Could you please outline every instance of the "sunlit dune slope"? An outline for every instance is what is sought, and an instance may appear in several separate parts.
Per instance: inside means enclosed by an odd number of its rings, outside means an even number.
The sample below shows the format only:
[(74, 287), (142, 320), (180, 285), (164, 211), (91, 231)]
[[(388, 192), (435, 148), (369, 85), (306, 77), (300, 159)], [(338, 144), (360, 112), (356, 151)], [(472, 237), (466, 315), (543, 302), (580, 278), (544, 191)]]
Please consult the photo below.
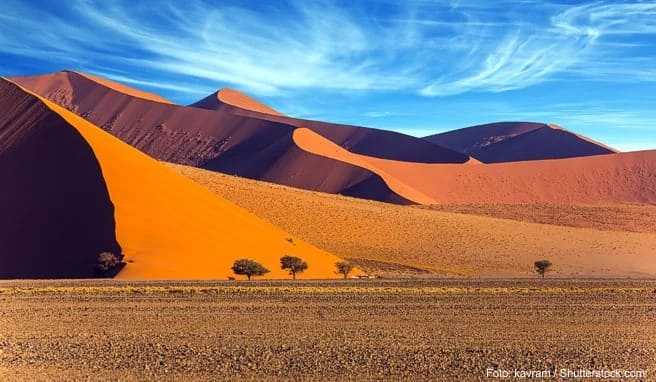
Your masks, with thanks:
[(424, 137), (429, 141), (472, 156), (485, 163), (494, 163), (533, 160), (568, 158), (616, 153), (617, 151), (603, 144), (566, 130), (556, 125), (528, 122), (499, 122), (460, 129)]
[(348, 152), (310, 129), (300, 128), (294, 131), (294, 140), (299, 147), (313, 153), (364, 167), (381, 176), (396, 193), (419, 204), (478, 203), (597, 203), (620, 202), (656, 203), (656, 150), (553, 160), (547, 160), (464, 166), (455, 164), (426, 164), (387, 160)]
[[(567, 227), (436, 211), (416, 207), (400, 206), (295, 189), (273, 184), (224, 175), (184, 166), (170, 165), (175, 170), (206, 186), (213, 191), (302, 238), (341, 257), (353, 258), (357, 262), (395, 275), (409, 273), (408, 269), (422, 269), (442, 275), (495, 276), (526, 276), (531, 274), (533, 261), (543, 258), (549, 258), (555, 265), (557, 276), (627, 276), (636, 277), (656, 275), (656, 233), (623, 232), (624, 225), (613, 226), (610, 219), (607, 225), (615, 231)], [(602, 211), (588, 218), (590, 226), (596, 226), (593, 220), (604, 216)], [(569, 206), (562, 206), (568, 214), (574, 213)], [(626, 210), (626, 214), (636, 214), (640, 211)]]
[[(253, 258), (271, 270), (267, 277), (275, 278), (288, 277), (279, 267), (279, 258), (284, 255), (295, 255), (303, 258), (311, 265), (303, 277), (314, 278), (335, 278), (334, 265), (338, 258), (314, 247), (261, 220), (254, 215), (166, 168), (160, 163), (108, 134), (80, 117), (49, 101), (40, 99), (57, 119), (65, 121), (60, 128), (72, 130), (89, 145), (98, 162), (110, 198), (115, 208), (116, 236), (128, 264), (116, 277), (136, 279), (190, 279), (223, 278), (232, 274), (230, 267), (236, 258)], [(65, 151), (68, 147), (58, 148)]]
[(200, 108), (172, 105), (136, 97), (74, 72), (59, 72), (42, 76), (14, 78), (20, 85), (65, 107), (131, 145), (157, 159), (196, 166), (226, 173), (324, 192), (345, 194), (397, 203), (410, 203), (391, 191), (378, 176), (362, 168), (309, 153), (298, 148), (292, 140), (293, 125), (236, 115), (228, 110), (205, 110)]

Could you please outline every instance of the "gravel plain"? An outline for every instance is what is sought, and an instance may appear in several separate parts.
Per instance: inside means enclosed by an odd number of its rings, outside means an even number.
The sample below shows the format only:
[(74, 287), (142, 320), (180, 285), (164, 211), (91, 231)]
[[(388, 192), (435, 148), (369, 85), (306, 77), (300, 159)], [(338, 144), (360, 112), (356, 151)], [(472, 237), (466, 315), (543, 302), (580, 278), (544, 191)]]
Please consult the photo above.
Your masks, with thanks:
[(493, 372), (581, 370), (620, 370), (645, 372), (634, 379), (656, 380), (656, 281), (536, 279), (510, 280), (471, 280), (439, 279), (385, 280), (210, 282), (124, 282), (112, 280), (48, 281), (0, 281), (0, 380), (313, 380), (486, 380)]

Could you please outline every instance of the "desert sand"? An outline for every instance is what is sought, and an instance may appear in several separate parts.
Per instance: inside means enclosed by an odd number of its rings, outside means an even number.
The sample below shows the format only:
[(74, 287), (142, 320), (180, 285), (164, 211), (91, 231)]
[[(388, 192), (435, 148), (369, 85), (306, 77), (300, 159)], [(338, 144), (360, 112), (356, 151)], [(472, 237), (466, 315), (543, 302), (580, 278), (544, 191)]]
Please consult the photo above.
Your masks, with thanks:
[(578, 134), (568, 131), (557, 125), (527, 122), (499, 122), (460, 129), (424, 137), (429, 141), (472, 156), (485, 163), (494, 163), (533, 160), (556, 159), (616, 153), (617, 150)]
[(294, 130), (294, 141), (303, 149), (316, 154), (364, 167), (381, 176), (392, 190), (403, 197), (419, 204), (474, 203), (594, 203), (623, 202), (656, 203), (656, 150), (562, 159), (465, 166), (456, 164), (425, 164), (389, 160), (356, 154), (343, 149), (310, 129), (301, 128)]
[[(308, 189), (332, 193), (342, 193), (367, 198), (402, 203), (409, 203), (391, 191), (378, 176), (362, 168), (309, 153), (297, 147), (291, 138), (294, 126), (262, 119), (239, 116), (226, 110), (214, 111), (150, 101), (121, 92), (74, 72), (60, 72), (49, 75), (11, 78), (22, 86), (82, 116), (125, 142), (157, 159), (206, 168), (216, 171)], [(418, 138), (411, 138), (417, 142), (424, 142)]]
[[(615, 205), (594, 207), (594, 214), (585, 208), (566, 205), (553, 205), (551, 214), (555, 216), (570, 216), (579, 223), (577, 227), (559, 225), (561, 219), (539, 220), (522, 217), (515, 220), (440, 211), (417, 207), (401, 206), (296, 189), (273, 184), (234, 177), (184, 166), (170, 165), (174, 169), (228, 199), (295, 235), (338, 256), (351, 259), (370, 273), (394, 276), (420, 275), (428, 273), (450, 276), (528, 276), (532, 274), (532, 265), (535, 260), (548, 257), (555, 265), (554, 275), (563, 276), (592, 277), (614, 276), (621, 277), (653, 277), (656, 273), (656, 233), (650, 227), (641, 230), (627, 229), (627, 221), (635, 221), (638, 226), (649, 227), (656, 212), (653, 207)], [(513, 206), (497, 206), (503, 211), (513, 212)], [(603, 227), (599, 227), (598, 218), (608, 217)], [(497, 212), (497, 217), (510, 217)]]
[(43, 380), (190, 380), (197, 381), (236, 380), (315, 381), (355, 380), (359, 381), (406, 380), (472, 381), (489, 379), (486, 370), (549, 370), (559, 374), (561, 369), (622, 370), (634, 372), (626, 380), (652, 380), (656, 372), (656, 327), (652, 322), (656, 304), (653, 281), (532, 280), (366, 280), (321, 282), (303, 281), (234, 283), (200, 282), (124, 282), (120, 280), (52, 282), (20, 281), (0, 284), (0, 327), (9, 329), (0, 333), (0, 379), (33, 381), (36, 374)]
[(254, 111), (265, 114), (276, 115), (283, 115), (271, 107), (270, 107), (249, 97), (242, 93), (234, 89), (224, 88), (189, 106), (194, 107), (212, 110), (217, 110), (230, 106)]
[[(127, 264), (118, 274), (117, 278), (160, 279), (189, 279), (224, 278), (231, 275), (230, 267), (235, 259), (247, 257), (259, 261), (272, 272), (265, 277), (280, 278), (289, 276), (279, 268), (279, 258), (284, 255), (294, 255), (304, 258), (311, 266), (301, 277), (320, 278), (335, 278), (334, 265), (338, 258), (309, 244), (258, 218), (254, 215), (166, 168), (159, 162), (124, 143), (71, 112), (47, 100), (26, 93), (13, 84), (3, 79), (1, 92), (9, 110), (28, 104), (36, 104), (41, 111), (42, 120), (13, 118), (11, 123), (3, 126), (3, 131), (34, 138), (34, 133), (22, 133), (26, 129), (59, 129), (78, 138), (81, 153), (73, 152), (74, 158), (93, 162), (82, 164), (91, 174), (74, 179), (76, 183), (62, 187), (80, 187), (84, 190), (95, 187), (99, 198), (105, 197), (104, 203), (98, 203), (101, 209), (108, 204), (107, 195), (114, 209), (116, 239), (122, 248)], [(20, 237), (8, 237), (3, 229), (2, 242), (19, 251), (2, 251), (3, 261), (11, 265), (24, 258), (22, 250), (32, 239), (22, 242)], [(39, 162), (37, 157), (30, 157), (28, 162), (45, 166), (42, 171), (55, 173), (73, 171), (77, 168), (60, 168), (68, 162)], [(51, 229), (60, 229), (56, 220), (49, 220), (42, 226), (29, 215), (20, 223), (47, 232)], [(10, 160), (13, 153), (22, 148), (23, 140), (8, 141), (13, 144), (2, 157), (3, 161)], [(103, 234), (102, 226), (91, 226), (80, 232), (65, 232), (73, 243), (85, 232), (97, 230)], [(79, 210), (86, 205), (75, 206), (76, 200), (68, 200), (57, 208)], [(67, 251), (65, 242), (48, 252), (52, 257)], [(6, 201), (33, 206), (34, 200), (18, 200), (14, 197)], [(67, 152), (77, 146), (53, 146), (52, 150)], [(41, 145), (52, 142), (42, 141), (49, 135), (43, 134), (39, 137)], [(36, 192), (26, 186), (16, 192)], [(29, 264), (20, 264), (17, 269), (30, 268)], [(88, 252), (86, 256), (97, 256), (97, 252)], [(62, 276), (72, 277), (81, 275), (74, 273)], [(86, 184), (89, 177), (94, 182), (90, 185)], [(50, 125), (47, 121), (56, 121), (56, 125)], [(27, 151), (38, 155), (28, 146)], [(107, 215), (98, 214), (97, 220)], [(66, 179), (57, 179), (55, 184)], [(11, 129), (17, 123), (19, 128)], [(9, 166), (10, 174), (14, 167)]]

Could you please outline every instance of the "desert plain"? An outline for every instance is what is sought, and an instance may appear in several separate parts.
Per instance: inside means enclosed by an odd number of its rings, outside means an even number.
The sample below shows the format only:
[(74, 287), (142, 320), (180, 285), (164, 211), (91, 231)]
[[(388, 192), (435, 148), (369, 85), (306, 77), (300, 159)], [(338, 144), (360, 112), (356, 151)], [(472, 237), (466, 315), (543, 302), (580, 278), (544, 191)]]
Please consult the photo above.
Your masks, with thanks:
[(2, 380), (296, 380), (320, 381), (347, 380), (489, 380), (498, 372), (549, 372), (558, 375), (564, 371), (624, 372), (623, 380), (653, 380), (656, 370), (656, 282), (643, 280), (499, 279), (388, 279), (382, 280), (302, 281), (158, 281), (82, 280), (2, 281), (0, 285), (0, 374)]

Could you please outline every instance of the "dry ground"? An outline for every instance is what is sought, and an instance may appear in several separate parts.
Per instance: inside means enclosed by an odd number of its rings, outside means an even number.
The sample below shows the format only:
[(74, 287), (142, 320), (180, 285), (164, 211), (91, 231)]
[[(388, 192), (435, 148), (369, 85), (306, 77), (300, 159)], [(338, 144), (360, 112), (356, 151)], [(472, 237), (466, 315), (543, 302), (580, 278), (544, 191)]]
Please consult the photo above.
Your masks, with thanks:
[(656, 378), (656, 281), (486, 280), (364, 280), (336, 282), (201, 282), (25, 281), (0, 283), (0, 380), (234, 380), (238, 379), (311, 380), (484, 380), (487, 368), (510, 370), (578, 369), (601, 370), (646, 370), (646, 381)]
[(654, 276), (656, 272), (656, 228), (656, 206), (623, 205), (602, 207), (528, 205), (508, 206), (464, 206), (460, 209), (444, 207), (447, 211), (433, 210), (429, 208), (401, 206), (296, 189), (264, 182), (235, 177), (184, 166), (169, 165), (175, 170), (302, 239), (339, 256), (351, 259), (368, 272), (396, 277), (421, 275), (426, 272), (447, 276), (527, 276), (531, 274), (533, 261), (548, 257), (556, 266), (555, 274), (565, 277)]

